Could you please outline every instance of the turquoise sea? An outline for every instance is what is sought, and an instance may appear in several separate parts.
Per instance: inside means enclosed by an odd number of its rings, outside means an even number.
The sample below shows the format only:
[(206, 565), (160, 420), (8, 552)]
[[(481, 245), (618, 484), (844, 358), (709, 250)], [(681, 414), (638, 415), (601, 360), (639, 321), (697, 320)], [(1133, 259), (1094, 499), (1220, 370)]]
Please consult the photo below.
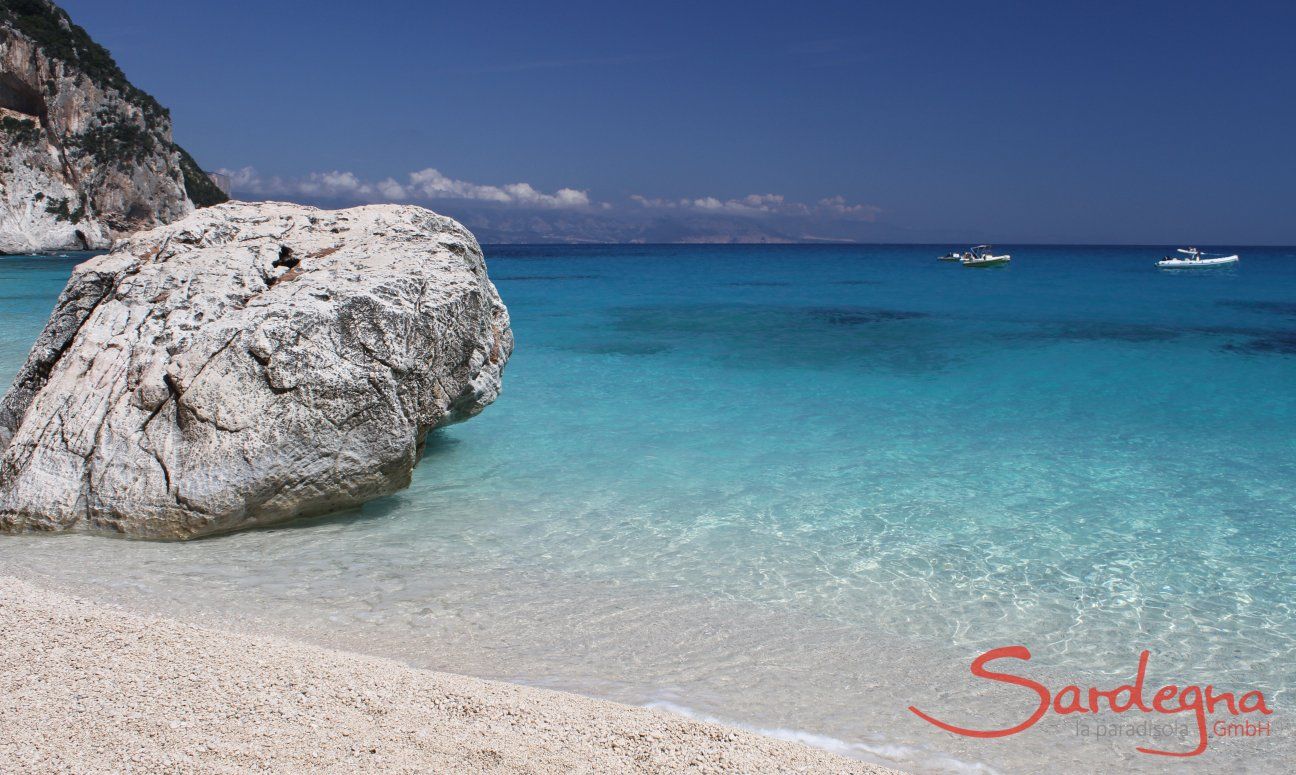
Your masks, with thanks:
[[(0, 569), (124, 604), (393, 656), (421, 666), (552, 687), (734, 722), (918, 772), (1081, 772), (1289, 772), (1296, 768), (1296, 539), (1296, 248), (1241, 248), (1237, 267), (1171, 271), (1152, 266), (1170, 248), (1010, 246), (1011, 267), (975, 270), (935, 261), (947, 246), (486, 246), (489, 270), (512, 314), (517, 343), (501, 399), (474, 421), (434, 432), (411, 489), (350, 514), (180, 545), (73, 536), (19, 536), (0, 539)], [(995, 665), (1049, 685), (1112, 688), (1131, 679), (1141, 650), (1151, 650), (1148, 690), (1169, 682), (1263, 691), (1274, 712), (1269, 736), (1212, 738), (1204, 756), (1178, 760), (1135, 752), (1139, 744), (1191, 749), (1196, 731), (1104, 733), (1098, 727), (1148, 718), (1053, 716), (1018, 736), (984, 741), (950, 735), (913, 716), (910, 704), (964, 727), (1012, 726), (1035, 707), (1032, 692), (969, 677), (968, 663), (990, 647), (1025, 644), (1035, 658)], [(0, 379), (9, 382), (43, 324), (75, 258), (0, 258)], [(1188, 715), (1153, 719), (1192, 727)]]

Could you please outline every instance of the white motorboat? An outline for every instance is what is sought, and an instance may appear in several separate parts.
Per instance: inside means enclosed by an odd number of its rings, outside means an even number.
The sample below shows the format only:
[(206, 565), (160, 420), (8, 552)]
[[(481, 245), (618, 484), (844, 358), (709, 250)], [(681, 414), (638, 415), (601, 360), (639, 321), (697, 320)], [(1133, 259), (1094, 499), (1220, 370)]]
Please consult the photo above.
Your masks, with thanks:
[(1207, 254), (1194, 247), (1183, 249), (1178, 249), (1177, 253), (1184, 254), (1183, 258), (1167, 256), (1162, 260), (1157, 262), (1157, 266), (1163, 268), (1186, 268), (1216, 266), (1238, 263), (1240, 259), (1238, 255)]
[(961, 264), (966, 267), (986, 267), (1007, 265), (1011, 259), (1009, 254), (995, 255), (989, 253), (993, 246), (989, 245), (979, 245), (972, 248), (960, 258)]
[(938, 257), (938, 261), (949, 261), (953, 262), (957, 261), (961, 261), (965, 254), (957, 251), (951, 251), (951, 252)]

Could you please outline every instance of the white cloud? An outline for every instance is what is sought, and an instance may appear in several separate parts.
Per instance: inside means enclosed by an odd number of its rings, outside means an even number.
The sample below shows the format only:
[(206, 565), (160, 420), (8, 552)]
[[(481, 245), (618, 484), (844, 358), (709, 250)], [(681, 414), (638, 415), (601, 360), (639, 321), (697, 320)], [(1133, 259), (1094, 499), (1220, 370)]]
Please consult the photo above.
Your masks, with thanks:
[(647, 198), (641, 195), (635, 194), (628, 197), (632, 200), (647, 208), (667, 208), (676, 206), (674, 202), (658, 198)]
[(313, 173), (305, 177), (288, 179), (277, 177), (263, 178), (252, 166), (236, 170), (218, 170), (230, 176), (232, 187), (236, 193), (258, 196), (315, 197), (352, 199), (372, 201), (470, 200), (537, 208), (569, 209), (590, 207), (591, 201), (586, 191), (563, 187), (552, 193), (544, 193), (525, 181), (501, 186), (479, 184), (451, 178), (434, 168), (428, 168), (408, 174), (408, 182), (403, 184), (390, 177), (376, 182), (365, 181), (349, 171), (336, 171)]
[(740, 214), (755, 214), (776, 212), (784, 207), (784, 196), (775, 194), (754, 194), (738, 199), (721, 200), (712, 196), (672, 200), (657, 198), (649, 198), (639, 195), (632, 195), (630, 199), (648, 208), (687, 209), (709, 212)]
[(869, 221), (874, 221), (883, 210), (878, 206), (867, 204), (850, 204), (841, 196), (836, 196), (819, 200), (818, 206), (821, 211), (844, 216), (852, 216)]
[(406, 188), (390, 177), (379, 182), (376, 187), (378, 191), (384, 198), (395, 201), (405, 200), (408, 196)]
[(224, 169), (218, 169), (217, 172), (228, 176), (231, 182), (231, 186), (238, 189), (245, 190), (261, 186), (262, 182), (254, 167), (247, 166), (236, 170)]
[[(529, 183), (519, 182), (500, 185), (483, 184), (449, 177), (434, 167), (411, 172), (403, 182), (390, 177), (376, 181), (367, 181), (349, 171), (316, 172), (299, 178), (263, 177), (252, 166), (235, 170), (218, 170), (230, 177), (235, 194), (263, 197), (338, 199), (368, 202), (427, 202), (443, 200), (466, 200), (528, 209), (583, 210), (597, 209), (605, 211), (621, 208), (606, 202), (593, 202), (586, 191), (565, 187), (549, 192), (539, 190)], [(763, 193), (728, 199), (711, 196), (668, 198), (651, 198), (636, 194), (628, 198), (645, 209), (755, 217), (766, 216), (802, 216), (874, 222), (883, 210), (875, 205), (849, 202), (842, 196), (825, 197), (812, 204), (791, 201), (781, 194)]]
[(332, 171), (323, 173), (315, 173), (299, 183), (300, 188), (304, 194), (315, 196), (328, 196), (333, 197), (351, 195), (366, 196), (372, 193), (372, 188), (362, 182), (351, 172)]

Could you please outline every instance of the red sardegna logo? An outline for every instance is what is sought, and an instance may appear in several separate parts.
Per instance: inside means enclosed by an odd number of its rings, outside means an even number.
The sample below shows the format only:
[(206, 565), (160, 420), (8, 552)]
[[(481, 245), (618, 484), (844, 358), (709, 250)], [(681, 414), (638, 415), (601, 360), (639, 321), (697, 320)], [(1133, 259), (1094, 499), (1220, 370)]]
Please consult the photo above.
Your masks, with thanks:
[(1194, 757), (1205, 752), (1208, 744), (1207, 717), (1221, 711), (1236, 716), (1250, 714), (1271, 715), (1273, 711), (1267, 705), (1263, 693), (1258, 690), (1248, 691), (1238, 696), (1231, 692), (1217, 691), (1213, 685), (1165, 685), (1156, 690), (1148, 701), (1145, 689), (1145, 680), (1150, 654), (1148, 650), (1141, 651), (1135, 680), (1131, 683), (1105, 691), (1093, 686), (1084, 691), (1077, 685), (1066, 685), (1055, 693), (1039, 682), (1014, 674), (987, 669), (987, 663), (1002, 659), (1031, 660), (1031, 654), (1025, 646), (1007, 646), (986, 651), (971, 662), (971, 673), (975, 677), (1029, 689), (1039, 697), (1032, 713), (1017, 725), (1002, 729), (980, 730), (960, 727), (938, 719), (914, 706), (908, 709), (926, 721), (949, 732), (975, 738), (995, 738), (1011, 736), (1027, 730), (1041, 720), (1051, 709), (1058, 715), (1097, 714), (1104, 706), (1117, 715), (1129, 712), (1167, 715), (1191, 714), (1196, 722), (1197, 742), (1195, 749), (1184, 751), (1171, 751), (1142, 747), (1135, 749), (1146, 754), (1176, 757)]

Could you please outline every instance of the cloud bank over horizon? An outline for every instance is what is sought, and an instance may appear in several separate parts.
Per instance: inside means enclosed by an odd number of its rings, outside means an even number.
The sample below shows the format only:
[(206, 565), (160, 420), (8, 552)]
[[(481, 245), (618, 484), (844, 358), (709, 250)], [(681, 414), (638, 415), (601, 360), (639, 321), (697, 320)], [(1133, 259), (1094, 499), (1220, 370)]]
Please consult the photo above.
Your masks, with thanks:
[(572, 208), (589, 207), (591, 202), (587, 192), (571, 188), (561, 188), (552, 193), (545, 193), (524, 182), (496, 185), (487, 185), (451, 178), (432, 167), (409, 173), (404, 184), (390, 177), (375, 181), (366, 181), (349, 171), (316, 172), (299, 178), (264, 177), (253, 167), (248, 166), (235, 170), (222, 169), (217, 171), (229, 177), (234, 191), (248, 193), (258, 196), (280, 196), (353, 200), (372, 202), (395, 202), (449, 200), (468, 200), (544, 208)]
[(529, 183), (486, 184), (450, 177), (432, 166), (409, 173), (403, 181), (390, 177), (369, 181), (349, 171), (333, 170), (297, 177), (265, 176), (252, 166), (218, 171), (229, 177), (234, 197), (281, 198), (312, 204), (339, 205), (386, 203), (447, 204), (472, 229), (483, 229), (489, 238), (576, 242), (663, 241), (751, 242), (854, 241), (869, 237), (859, 230), (877, 224), (884, 209), (872, 204), (848, 202), (843, 196), (825, 197), (813, 202), (797, 202), (774, 192), (727, 198), (710, 195), (669, 198), (632, 194), (620, 202), (597, 201), (585, 190), (566, 186), (547, 193)]

